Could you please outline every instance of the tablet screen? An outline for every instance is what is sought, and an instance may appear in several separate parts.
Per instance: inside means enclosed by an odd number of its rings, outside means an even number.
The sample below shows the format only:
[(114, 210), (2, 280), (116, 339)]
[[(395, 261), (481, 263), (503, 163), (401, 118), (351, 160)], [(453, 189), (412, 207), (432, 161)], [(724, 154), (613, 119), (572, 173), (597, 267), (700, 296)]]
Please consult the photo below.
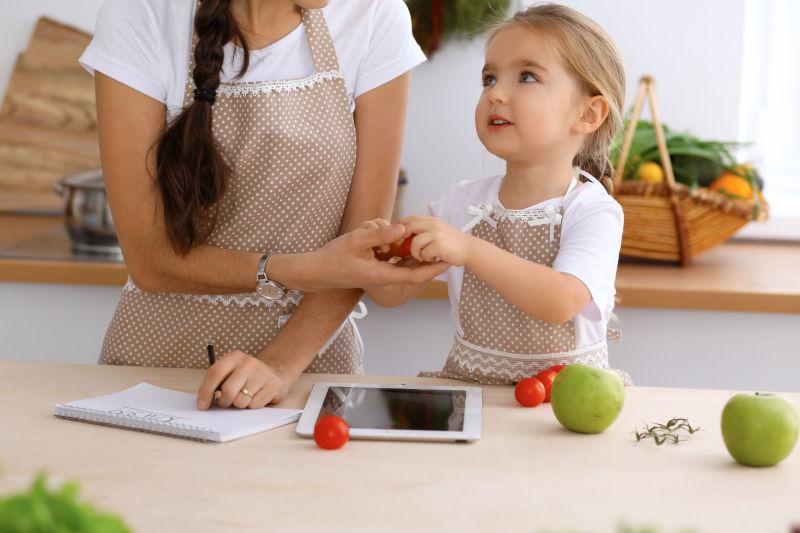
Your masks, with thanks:
[(462, 390), (428, 390), (400, 388), (378, 388), (330, 386), (320, 410), (320, 416), (335, 414), (345, 419), (350, 428), (440, 431), (462, 431), (464, 426), (464, 412), (466, 400), (466, 392)]

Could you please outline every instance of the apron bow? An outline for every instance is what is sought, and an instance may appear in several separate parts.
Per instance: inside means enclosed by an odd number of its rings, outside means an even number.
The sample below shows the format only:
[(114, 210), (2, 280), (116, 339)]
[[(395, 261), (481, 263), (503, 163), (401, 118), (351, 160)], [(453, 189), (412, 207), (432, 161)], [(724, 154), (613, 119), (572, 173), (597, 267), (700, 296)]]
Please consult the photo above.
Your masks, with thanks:
[(482, 221), (486, 221), (491, 227), (496, 228), (497, 226), (497, 221), (491, 216), (494, 211), (493, 205), (484, 203), (485, 204), (471, 205), (467, 207), (468, 214), (474, 217), (471, 221), (461, 228), (462, 232), (467, 232)]

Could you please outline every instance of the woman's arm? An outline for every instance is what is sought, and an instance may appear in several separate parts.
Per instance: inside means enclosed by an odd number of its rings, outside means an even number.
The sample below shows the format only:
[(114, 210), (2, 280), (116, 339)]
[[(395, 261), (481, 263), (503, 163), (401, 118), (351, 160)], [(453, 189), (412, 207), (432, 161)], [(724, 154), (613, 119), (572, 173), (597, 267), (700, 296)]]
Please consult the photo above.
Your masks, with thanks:
[(436, 257), (455, 266), (464, 266), (473, 272), (477, 278), (491, 286), (510, 303), (532, 317), (546, 322), (560, 324), (572, 319), (592, 301), (590, 290), (576, 277), (519, 257), (481, 239), (460, 231), (438, 218), (415, 216), (402, 221), (408, 232), (418, 233), (412, 244), (412, 255), (419, 261), (433, 261)]
[[(295, 381), (314, 359), (321, 348), (347, 317), (361, 296), (361, 290), (332, 290), (318, 293), (307, 293), (297, 310), (272, 341), (254, 358), (240, 352), (228, 354), (209, 370), (198, 392), (198, 408), (210, 407), (214, 390), (222, 383), (222, 396), (217, 403), (222, 406), (258, 408), (283, 399)], [(340, 231), (348, 233), (344, 237), (370, 231), (360, 227), (364, 221), (387, 216), (390, 212), (396, 188), (405, 119), (409, 75), (405, 74), (386, 84), (361, 95), (357, 100), (355, 119), (357, 135), (357, 159), (348, 200)], [(440, 265), (424, 265), (414, 268), (392, 266), (375, 258), (372, 250), (368, 248), (366, 260), (376, 272), (388, 269), (414, 272), (416, 277), (404, 283), (420, 284), (436, 276), (447, 267)], [(253, 400), (248, 400), (238, 393), (243, 387), (260, 391)], [(329, 270), (329, 276), (337, 276), (336, 264), (321, 265)], [(402, 232), (382, 244), (388, 244), (404, 236)], [(278, 255), (272, 260), (280, 267), (284, 256)], [(383, 226), (371, 231), (387, 231), (392, 226)]]
[(228, 293), (253, 291), (260, 254), (231, 251), (209, 246), (197, 246), (184, 257), (176, 253), (168, 240), (154, 179), (155, 143), (164, 130), (166, 118), (163, 104), (97, 71), (96, 76), (96, 93), (101, 159), (105, 183), (117, 235), (132, 279), (142, 290), (158, 292)]
[[(213, 294), (252, 292), (256, 286), (256, 273), (261, 253), (238, 252), (210, 246), (196, 246), (185, 255), (176, 254), (167, 237), (157, 189), (153, 180), (155, 156), (154, 144), (164, 130), (166, 117), (163, 104), (97, 71), (96, 76), (96, 92), (101, 158), (106, 187), (117, 233), (130, 275), (139, 288), (148, 292), (171, 292)], [(419, 282), (429, 276), (426, 270), (393, 268), (376, 260), (371, 252), (371, 247), (397, 240), (404, 232), (404, 227), (394, 226), (376, 231), (359, 231), (342, 236), (316, 252), (275, 256), (269, 262), (268, 275), (289, 288), (306, 291), (317, 291), (342, 287), (356, 287), (368, 284)]]
[[(391, 212), (397, 184), (407, 105), (408, 86), (410, 75), (407, 73), (358, 97), (355, 115), (357, 138), (357, 157), (348, 200), (341, 227), (343, 234), (358, 228), (366, 229), (365, 221), (387, 217)], [(347, 317), (363, 293), (357, 291), (329, 291), (306, 295), (296, 313), (259, 357), (283, 373), (293, 382), (311, 362), (319, 350)], [(438, 274), (437, 270), (429, 270), (430, 278)], [(373, 229), (380, 229), (376, 223)]]

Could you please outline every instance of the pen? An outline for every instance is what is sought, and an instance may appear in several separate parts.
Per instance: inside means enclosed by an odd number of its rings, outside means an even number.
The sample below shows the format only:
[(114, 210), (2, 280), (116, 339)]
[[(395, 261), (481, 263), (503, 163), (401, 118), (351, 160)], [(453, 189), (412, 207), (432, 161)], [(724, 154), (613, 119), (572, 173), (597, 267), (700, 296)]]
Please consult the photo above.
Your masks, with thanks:
[(207, 350), (209, 365), (209, 367), (216, 363), (215, 362), (215, 354), (214, 350), (213, 341), (206, 341), (207, 347), (206, 345)]
[[(215, 352), (214, 348), (213, 341), (206, 341), (206, 346), (209, 364), (209, 367), (214, 365), (216, 361)], [(212, 402), (218, 398), (218, 392), (221, 397), (221, 390), (219, 386), (218, 386), (213, 395)]]

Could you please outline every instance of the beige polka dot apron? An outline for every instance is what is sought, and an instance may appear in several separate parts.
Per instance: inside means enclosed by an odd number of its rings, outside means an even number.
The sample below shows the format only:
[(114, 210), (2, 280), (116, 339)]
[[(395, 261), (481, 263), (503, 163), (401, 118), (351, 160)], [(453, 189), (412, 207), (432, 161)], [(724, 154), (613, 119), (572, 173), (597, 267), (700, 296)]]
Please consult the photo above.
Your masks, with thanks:
[[(533, 318), (505, 300), (495, 289), (477, 278), (473, 272), (465, 268), (459, 305), (459, 319), (463, 334), (457, 333), (442, 372), (423, 372), (427, 376), (454, 378), (489, 384), (511, 384), (556, 364), (581, 363), (608, 369), (608, 351), (606, 339), (589, 346), (577, 348), (574, 320), (561, 324), (552, 324)], [(551, 267), (559, 250), (563, 206), (513, 210), (489, 203), (467, 208), (474, 217), (462, 230), (527, 260)], [(577, 168), (566, 194), (570, 193), (578, 183), (577, 174), (582, 174), (592, 181), (597, 179)], [(625, 372), (619, 372), (625, 381), (630, 381)]]
[[(305, 79), (221, 84), (213, 108), (213, 133), (233, 171), (221, 203), (218, 224), (206, 244), (232, 250), (254, 252), (301, 253), (315, 250), (337, 236), (347, 200), (356, 157), (355, 128), (344, 81), (322, 10), (303, 10), (302, 19), (317, 72)], [(141, 292), (130, 279), (125, 287), (104, 341), (99, 363), (110, 364), (204, 368), (208, 365), (204, 341), (212, 339), (219, 354), (238, 349), (255, 356), (271, 341), (296, 310), (303, 294), (289, 290), (281, 300), (269, 302), (255, 293), (227, 295), (155, 294)], [(362, 312), (352, 314), (326, 344), (308, 368), (308, 372), (363, 373), (363, 346), (353, 319), (364, 316), (363, 304), (358, 304)], [(187, 82), (185, 103), (191, 102), (194, 88), (191, 80)]]

